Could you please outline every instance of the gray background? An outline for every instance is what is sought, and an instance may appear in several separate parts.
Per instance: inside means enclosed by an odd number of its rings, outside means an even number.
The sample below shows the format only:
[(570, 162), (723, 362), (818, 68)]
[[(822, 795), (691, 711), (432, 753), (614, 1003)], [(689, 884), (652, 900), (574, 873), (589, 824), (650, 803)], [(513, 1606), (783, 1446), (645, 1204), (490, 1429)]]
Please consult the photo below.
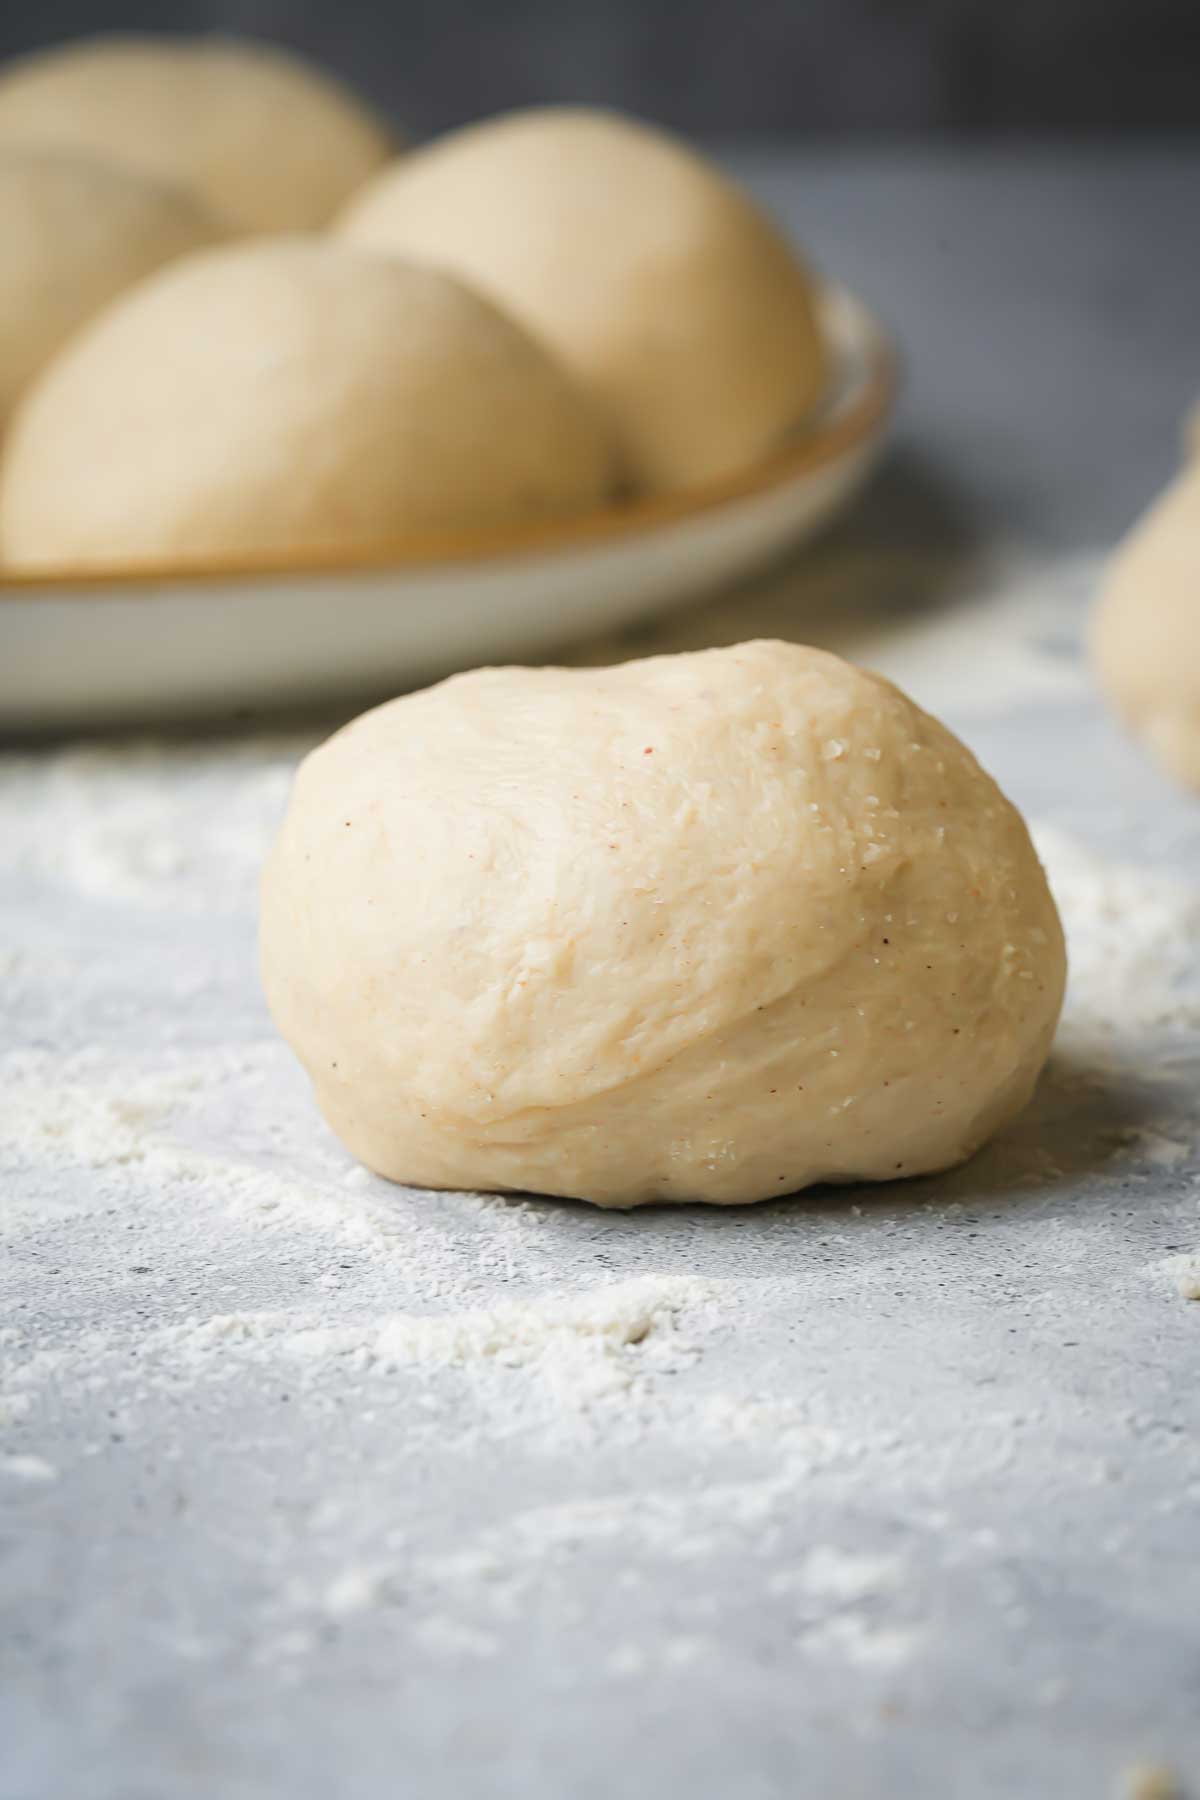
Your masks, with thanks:
[(168, 0), (114, 7), (93, 0), (8, 0), (0, 9), (0, 55), (98, 29), (226, 29), (275, 39), (319, 56), (420, 133), (506, 106), (556, 100), (603, 101), (654, 116), (678, 128), (706, 133), (841, 135), (924, 131), (1090, 131), (1177, 129), (1200, 123), (1200, 55), (1193, 0), (832, 0), (494, 0)]

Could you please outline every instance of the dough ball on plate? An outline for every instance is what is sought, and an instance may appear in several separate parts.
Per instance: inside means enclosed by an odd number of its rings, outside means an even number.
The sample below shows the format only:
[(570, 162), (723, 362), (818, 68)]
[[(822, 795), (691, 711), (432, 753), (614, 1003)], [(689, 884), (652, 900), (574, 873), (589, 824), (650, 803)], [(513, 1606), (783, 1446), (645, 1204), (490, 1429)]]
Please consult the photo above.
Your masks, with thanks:
[(712, 165), (663, 133), (603, 111), (544, 109), (511, 115), (462, 130), (380, 172), (351, 203), (340, 227), (353, 242), (430, 260), (469, 278), (538, 332), (603, 404), (620, 439), (630, 477), (646, 489), (677, 489), (745, 471), (779, 444), (822, 394), (825, 365), (810, 279), (787, 243), (751, 199)]
[(19, 394), (73, 331), (125, 288), (177, 256), (215, 241), (221, 234), (218, 224), (189, 194), (123, 169), (67, 153), (0, 145), (0, 425)]
[(1166, 768), (1181, 782), (1200, 790), (1200, 462), (1194, 462), (1183, 471), (1119, 547), (1110, 564), (1092, 626), (1092, 658), (1101, 683), (1117, 710)]
[(29, 391), (12, 422), (0, 487), (0, 547), (9, 564), (28, 567), (183, 562), (242, 555), (367, 550), (414, 533), (448, 531), (556, 516), (601, 504), (611, 481), (609, 451), (598, 425), (563, 373), (517, 325), (451, 277), (317, 239), (258, 240), (187, 257), (139, 285), (76, 336)]
[(309, 1072), (325, 1117), (350, 1150), (382, 1175), (421, 1186), (541, 1191), (622, 1207), (658, 1200), (747, 1203), (823, 1181), (877, 1180), (941, 1169), (966, 1158), (1026, 1103), (1050, 1044), (1064, 985), (1064, 946), (1055, 907), (1022, 819), (963, 746), (891, 685), (828, 654), (783, 643), (761, 642), (595, 670), (489, 669), (365, 713), (306, 759), (264, 877), (261, 937), (266, 993), (278, 1026)]
[(217, 38), (175, 39), (146, 36), (114, 36), (81, 40), (17, 60), (0, 75), (0, 141), (54, 144), (97, 155), (192, 189), (235, 226), (251, 232), (319, 228), (395, 146), (385, 126), (348, 89), (287, 52), (264, 45)]

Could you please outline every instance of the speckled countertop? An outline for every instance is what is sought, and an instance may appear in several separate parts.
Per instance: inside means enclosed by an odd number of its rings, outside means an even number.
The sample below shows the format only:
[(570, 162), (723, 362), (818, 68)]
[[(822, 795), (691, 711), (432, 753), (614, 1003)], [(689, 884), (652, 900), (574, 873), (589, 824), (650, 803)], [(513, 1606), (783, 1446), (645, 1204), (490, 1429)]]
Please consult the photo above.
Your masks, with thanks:
[(0, 762), (0, 1788), (5, 1800), (606, 1799), (1104, 1799), (1158, 1766), (1200, 1795), (1200, 1302), (1200, 933), (1200, 804), (1171, 790), (1114, 729), (1091, 693), (1077, 645), (1099, 554), (1171, 471), (1179, 416), (1200, 386), (1196, 145), (1140, 151), (741, 157), (741, 166), (838, 274), (879, 305), (909, 351), (909, 389), (892, 456), (856, 513), (795, 568), (608, 649), (620, 654), (771, 632), (829, 643), (893, 672), (962, 732), (1036, 824), (1073, 941), (1073, 982), (1059, 1051), (1034, 1107), (1003, 1140), (953, 1177), (742, 1210), (603, 1214), (575, 1205), (408, 1193), (364, 1176), (327, 1137), (264, 1014), (254, 973), (254, 874), (298, 754), (330, 721), (248, 734), (10, 749)]

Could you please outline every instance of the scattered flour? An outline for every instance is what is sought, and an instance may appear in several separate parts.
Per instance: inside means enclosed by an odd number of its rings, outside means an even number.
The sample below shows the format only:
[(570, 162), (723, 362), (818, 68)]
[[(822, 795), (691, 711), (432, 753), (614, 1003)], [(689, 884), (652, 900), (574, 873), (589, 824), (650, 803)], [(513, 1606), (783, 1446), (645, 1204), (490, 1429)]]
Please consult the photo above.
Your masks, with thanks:
[[(4, 864), (13, 872), (108, 904), (129, 903), (152, 909), (232, 913), (253, 905), (263, 855), (286, 803), (297, 757), (311, 746), (312, 738), (276, 737), (232, 743), (172, 745), (157, 741), (66, 749), (43, 755), (8, 759), (0, 773), (0, 804), (5, 820)], [(5, 804), (10, 792), (20, 803)]]
[(393, 1573), (388, 1567), (350, 1566), (328, 1584), (323, 1593), (323, 1608), (331, 1618), (346, 1619), (366, 1611), (381, 1603), (391, 1592)]
[(0, 1431), (29, 1415), (33, 1404), (31, 1396), (27, 1393), (15, 1393), (0, 1393)]
[[(62, 1411), (87, 1419), (86, 1457), (153, 1445), (165, 1465), (184, 1460), (197, 1417), (238, 1424), (234, 1396), (279, 1397), (280, 1438), (312, 1418), (330, 1426), (309, 1478), (321, 1495), (291, 1541), (275, 1522), (252, 1547), (263, 1591), (252, 1655), (273, 1676), (385, 1616), (419, 1655), (467, 1669), (499, 1653), (557, 1593), (552, 1576), (584, 1562), (606, 1571), (619, 1604), (662, 1564), (677, 1567), (686, 1610), (640, 1640), (623, 1613), (596, 1666), (615, 1682), (697, 1667), (718, 1654), (712, 1578), (730, 1547), (753, 1576), (746, 1603), (773, 1611), (795, 1652), (882, 1680), (926, 1653), (930, 1629), (914, 1617), (913, 1560), (889, 1524), (857, 1544), (852, 1515), (881, 1482), (951, 1567), (968, 1569), (1010, 1546), (947, 1536), (947, 1494), (1040, 1478), (1028, 1446), (1055, 1443), (1054, 1480), (1096, 1480), (1096, 1441), (1078, 1433), (1076, 1393), (1007, 1393), (999, 1345), (1056, 1333), (1055, 1281), (1111, 1328), (1094, 1221), (1054, 1218), (1044, 1112), (996, 1160), (998, 1194), (1017, 1193), (1011, 1236), (1034, 1229), (1046, 1290), (1002, 1258), (1002, 1232), (979, 1267), (969, 1186), (947, 1201), (901, 1192), (850, 1206), (813, 1199), (811, 1231), (724, 1219), (720, 1260), (711, 1233), (674, 1221), (673, 1260), (656, 1250), (655, 1223), (591, 1217), (553, 1203), (396, 1190), (352, 1166), (314, 1118), (305, 1084), (272, 1034), (253, 985), (253, 908), (259, 865), (306, 737), (276, 735), (237, 744), (72, 748), (0, 764), (0, 874), (17, 900), (0, 895), (0, 981), (0, 1041), (37, 1044), (0, 1055), (0, 1234), (15, 1260), (0, 1264), (0, 1308), (21, 1290), (26, 1250), (53, 1326), (14, 1310), (0, 1327), (0, 1479), (24, 1507), (58, 1496), (74, 1471), (54, 1434)], [(1136, 1164), (1184, 1194), (1197, 1156), (1193, 1117), (1166, 1093), (1196, 1080), (1194, 1041), (1200, 1022), (1200, 891), (1152, 866), (1116, 865), (1056, 826), (1036, 833), (1068, 931), (1072, 973), (1059, 1053), (1085, 1070), (1119, 1067), (1165, 1096), (1145, 1120), (1112, 1122), (1108, 1147), (1083, 1146), (1100, 1185)], [(1082, 692), (1081, 664), (1050, 641), (1046, 585), (1032, 568), (1015, 591), (980, 596), (959, 618), (870, 619), (849, 635), (833, 588), (824, 639), (907, 683), (926, 704), (969, 712)], [(841, 1410), (822, 1399), (841, 1349), (838, 1309), (869, 1305), (891, 1342), (905, 1340), (934, 1234), (944, 1285), (934, 1297), (947, 1355), (921, 1385), (933, 1414), (948, 1370), (971, 1384), (970, 1415), (950, 1437), (920, 1443), (911, 1419), (872, 1412), (870, 1357), (844, 1374)], [(517, 1455), (539, 1478), (471, 1519), (396, 1516), (409, 1463), (459, 1456), (485, 1487)], [(1180, 1332), (1195, 1322), (1163, 1290), (1200, 1299), (1200, 1253), (1157, 1258), (1146, 1248), (1129, 1278)], [(806, 1348), (780, 1373), (756, 1355), (760, 1315), (783, 1343), (793, 1317)], [(963, 1326), (959, 1296), (974, 1282), (985, 1292), (996, 1339)], [(795, 594), (780, 595), (780, 617), (730, 617), (730, 631), (794, 629)], [(373, 1463), (362, 1447), (396, 1418), (402, 1431), (395, 1464)], [(1144, 1454), (1184, 1454), (1164, 1428), (1130, 1418)], [(839, 1500), (807, 1539), (795, 1531), (813, 1492)], [(1182, 1203), (1168, 1243), (1191, 1244), (1200, 1219)], [(59, 1269), (70, 1270), (72, 1311), (55, 1312)], [(219, 1654), (199, 1632), (187, 1655)]]
[(16, 1052), (0, 1062), (0, 1173), (13, 1173), (38, 1162), (60, 1169), (102, 1170), (157, 1159), (159, 1167), (178, 1174), (189, 1166), (186, 1157), (173, 1157), (152, 1139), (149, 1128), (166, 1117), (173, 1103), (195, 1083), (187, 1077), (141, 1076), (123, 1069), (115, 1080), (110, 1058), (87, 1057), (77, 1064), (77, 1079), (63, 1080), (64, 1062), (46, 1053)]
[(969, 597), (951, 594), (925, 617), (861, 623), (848, 631), (844, 618), (829, 620), (821, 644), (886, 675), (932, 712), (952, 712), (958, 717), (1011, 709), (1014, 694), (1020, 694), (1024, 704), (1072, 700), (1087, 694), (1089, 678), (1083, 659), (1049, 642), (1067, 594), (1082, 595), (1093, 586), (1101, 561), (1093, 555), (1048, 562), (1019, 553), (998, 552), (989, 569), (971, 571)]
[(1083, 607), (1104, 559), (1096, 552), (1046, 558), (1006, 545), (959, 572), (920, 549), (854, 547), (841, 542), (828, 559), (817, 545), (800, 568), (788, 564), (751, 587), (642, 627), (632, 642), (627, 634), (595, 643), (567, 660), (591, 663), (727, 644), (754, 637), (795, 638), (802, 618), (804, 641), (884, 673), (931, 711), (978, 717), (1011, 709), (1016, 695), (1026, 704), (1075, 700), (1088, 692), (1089, 675), (1076, 643), (1056, 641), (1073, 606)]
[(40, 1483), (57, 1480), (58, 1470), (42, 1457), (31, 1454), (13, 1454), (0, 1457), (0, 1477), (8, 1476), (21, 1481)]
[(1056, 826), (1036, 826), (1033, 834), (1063, 918), (1069, 950), (1070, 982), (1058, 1044), (1073, 1047), (1134, 1038), (1143, 1053), (1150, 1030), (1193, 1032), (1200, 1026), (1200, 968), (1195, 949), (1200, 940), (1200, 891), (1159, 870), (1111, 863)]
[(534, 1369), (563, 1406), (582, 1408), (624, 1393), (649, 1372), (679, 1369), (699, 1353), (695, 1343), (678, 1332), (678, 1317), (712, 1300), (719, 1291), (714, 1284), (687, 1278), (649, 1275), (583, 1292), (456, 1314), (395, 1315), (353, 1326), (326, 1326), (285, 1313), (228, 1314), (171, 1328), (155, 1335), (156, 1348), (197, 1358), (268, 1345), (278, 1354), (321, 1362), (346, 1358), (356, 1369), (373, 1368), (384, 1373), (415, 1365), (464, 1370), (485, 1362), (507, 1369)]
[(896, 1587), (903, 1579), (904, 1565), (901, 1558), (890, 1555), (876, 1555), (844, 1551), (832, 1545), (820, 1545), (813, 1548), (799, 1567), (779, 1570), (769, 1579), (769, 1591), (779, 1594), (798, 1592), (846, 1601), (858, 1601)]
[(1158, 1168), (1172, 1169), (1186, 1163), (1195, 1151), (1195, 1146), (1147, 1128), (1134, 1128), (1130, 1134), (1130, 1142), (1142, 1162)]
[(455, 1660), (494, 1656), (500, 1650), (500, 1643), (496, 1636), (448, 1616), (433, 1615), (418, 1622), (414, 1629), (414, 1636), (421, 1650), (436, 1657), (447, 1657)]
[(885, 1671), (894, 1669), (911, 1660), (919, 1648), (923, 1634), (916, 1628), (877, 1625), (855, 1612), (836, 1614), (803, 1633), (806, 1649), (824, 1659), (842, 1660), (860, 1667)]
[(1179, 1295), (1187, 1300), (1200, 1301), (1200, 1250), (1193, 1254), (1179, 1254), (1170, 1257), (1153, 1266), (1153, 1273), (1165, 1278)]

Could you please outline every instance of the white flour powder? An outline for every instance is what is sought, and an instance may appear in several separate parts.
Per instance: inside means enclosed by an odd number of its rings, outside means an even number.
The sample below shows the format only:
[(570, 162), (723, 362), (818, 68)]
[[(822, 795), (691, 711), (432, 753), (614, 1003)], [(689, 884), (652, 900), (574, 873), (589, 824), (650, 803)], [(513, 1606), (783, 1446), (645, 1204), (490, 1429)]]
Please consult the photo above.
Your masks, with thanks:
[(174, 1327), (152, 1339), (155, 1349), (198, 1358), (264, 1349), (303, 1359), (347, 1359), (356, 1367), (390, 1372), (412, 1365), (462, 1370), (487, 1362), (506, 1369), (532, 1369), (565, 1407), (580, 1408), (627, 1392), (652, 1371), (680, 1368), (699, 1351), (678, 1329), (679, 1315), (714, 1297), (715, 1287), (692, 1278), (648, 1276), (587, 1291), (460, 1313), (390, 1315), (356, 1326), (330, 1326), (282, 1313), (235, 1313)]

